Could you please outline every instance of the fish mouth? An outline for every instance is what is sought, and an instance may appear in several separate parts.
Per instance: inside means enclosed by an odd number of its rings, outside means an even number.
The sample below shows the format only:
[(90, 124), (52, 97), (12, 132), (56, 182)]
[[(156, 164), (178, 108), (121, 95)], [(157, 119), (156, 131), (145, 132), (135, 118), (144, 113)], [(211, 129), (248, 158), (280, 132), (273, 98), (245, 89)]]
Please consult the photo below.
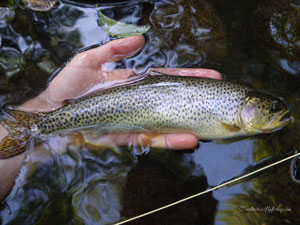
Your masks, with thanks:
[(267, 133), (276, 131), (282, 128), (287, 125), (291, 122), (293, 121), (293, 119), (290, 115), (290, 111), (288, 110), (283, 110), (275, 114), (274, 116), (268, 125), (266, 129), (261, 130), (263, 134), (264, 133)]

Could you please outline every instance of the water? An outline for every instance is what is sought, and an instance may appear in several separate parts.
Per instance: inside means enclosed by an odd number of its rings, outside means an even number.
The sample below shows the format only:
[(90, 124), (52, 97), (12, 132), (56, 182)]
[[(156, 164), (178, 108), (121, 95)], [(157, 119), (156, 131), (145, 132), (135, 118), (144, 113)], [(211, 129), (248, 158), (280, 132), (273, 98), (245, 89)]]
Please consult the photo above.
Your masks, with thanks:
[[(299, 125), (300, 93), (299, 89), (300, 67), (299, 1), (286, 0), (244, 1), (233, 0), (189, 1), (127, 1), (99, 3), (98, 8), (107, 16), (126, 23), (151, 25), (152, 29), (145, 35), (146, 41), (145, 47), (137, 55), (114, 64), (111, 68), (188, 67), (203, 67), (215, 69), (222, 73), (224, 79), (239, 82), (280, 95), (291, 105), (295, 121), (292, 125), (272, 135), (263, 135), (230, 143), (201, 143), (196, 151), (175, 152), (153, 149), (147, 154), (133, 155), (131, 149), (115, 147), (111, 149), (99, 147), (97, 143), (85, 143), (79, 134), (72, 137), (54, 137), (49, 142), (38, 145), (25, 161), (11, 193), (7, 197), (0, 207), (0, 221), (5, 224), (110, 224), (148, 211), (204, 190), (210, 186), (217, 185), (241, 174), (277, 160), (296, 150), (299, 145)], [(110, 38), (97, 23), (96, 1), (64, 1), (49, 12), (34, 12), (19, 6), (10, 1), (4, 1), (0, 6), (0, 105), (19, 104), (41, 93), (47, 86), (56, 70), (61, 67), (79, 50), (108, 42)], [(132, 224), (299, 224), (299, 179), (298, 158), (292, 162), (287, 162), (233, 185), (225, 187), (211, 193), (131, 223)]]

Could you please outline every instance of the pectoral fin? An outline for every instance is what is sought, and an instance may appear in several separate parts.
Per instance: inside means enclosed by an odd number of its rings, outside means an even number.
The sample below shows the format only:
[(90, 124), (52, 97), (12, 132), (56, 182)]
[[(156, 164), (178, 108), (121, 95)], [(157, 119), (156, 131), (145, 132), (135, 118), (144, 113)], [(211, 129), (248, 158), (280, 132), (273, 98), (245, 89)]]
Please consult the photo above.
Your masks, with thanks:
[(242, 129), (241, 128), (235, 125), (229, 124), (226, 123), (219, 120), (217, 121), (220, 122), (226, 130), (230, 131), (231, 132), (238, 132)]

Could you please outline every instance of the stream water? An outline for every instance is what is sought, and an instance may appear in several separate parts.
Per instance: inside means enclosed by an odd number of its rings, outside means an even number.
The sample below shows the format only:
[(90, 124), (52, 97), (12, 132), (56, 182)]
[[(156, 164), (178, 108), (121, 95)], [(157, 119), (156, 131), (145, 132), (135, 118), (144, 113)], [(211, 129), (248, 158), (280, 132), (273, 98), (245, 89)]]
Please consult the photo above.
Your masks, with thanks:
[[(222, 73), (223, 79), (244, 84), (276, 94), (284, 98), (291, 107), (294, 123), (274, 134), (263, 135), (228, 143), (201, 142), (198, 148), (192, 151), (172, 151), (152, 149), (146, 154), (138, 154), (129, 148), (99, 148), (93, 143), (82, 143), (79, 136), (71, 143), (67, 143), (64, 137), (54, 137), (47, 143), (36, 147), (36, 152), (29, 153), (12, 190), (0, 207), (0, 224), (41, 224), (111, 224), (151, 210), (204, 190), (283, 158), (299, 149), (300, 113), (300, 2), (296, 0), (215, 0), (199, 1), (195, 0), (125, 1), (62, 1), (50, 11), (36, 12), (22, 6), (18, 1), (3, 0), (0, 4), (0, 103), (2, 107), (6, 105), (18, 105), (42, 92), (61, 67), (79, 50), (107, 42), (111, 39), (99, 25), (97, 9), (102, 11), (106, 16), (125, 23), (144, 25), (149, 23), (151, 30), (145, 35), (146, 41), (145, 47), (136, 55), (114, 64), (114, 68), (182, 67), (191, 68), (201, 67), (214, 69)], [(128, 224), (300, 224), (300, 190), (299, 159), (297, 158), (233, 184)], [(58, 154), (47, 154), (47, 148), (52, 148)]]

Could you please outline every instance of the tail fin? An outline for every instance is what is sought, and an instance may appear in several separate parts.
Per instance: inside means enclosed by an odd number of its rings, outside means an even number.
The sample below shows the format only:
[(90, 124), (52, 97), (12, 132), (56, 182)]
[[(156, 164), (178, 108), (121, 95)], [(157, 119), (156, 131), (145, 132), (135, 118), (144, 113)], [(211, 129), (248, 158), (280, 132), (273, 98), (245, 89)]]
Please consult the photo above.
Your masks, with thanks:
[(35, 114), (28, 112), (10, 109), (3, 112), (0, 122), (8, 132), (7, 136), (4, 137), (0, 142), (0, 159), (8, 158), (21, 153), (25, 151), (28, 147), (31, 141), (31, 122)]

